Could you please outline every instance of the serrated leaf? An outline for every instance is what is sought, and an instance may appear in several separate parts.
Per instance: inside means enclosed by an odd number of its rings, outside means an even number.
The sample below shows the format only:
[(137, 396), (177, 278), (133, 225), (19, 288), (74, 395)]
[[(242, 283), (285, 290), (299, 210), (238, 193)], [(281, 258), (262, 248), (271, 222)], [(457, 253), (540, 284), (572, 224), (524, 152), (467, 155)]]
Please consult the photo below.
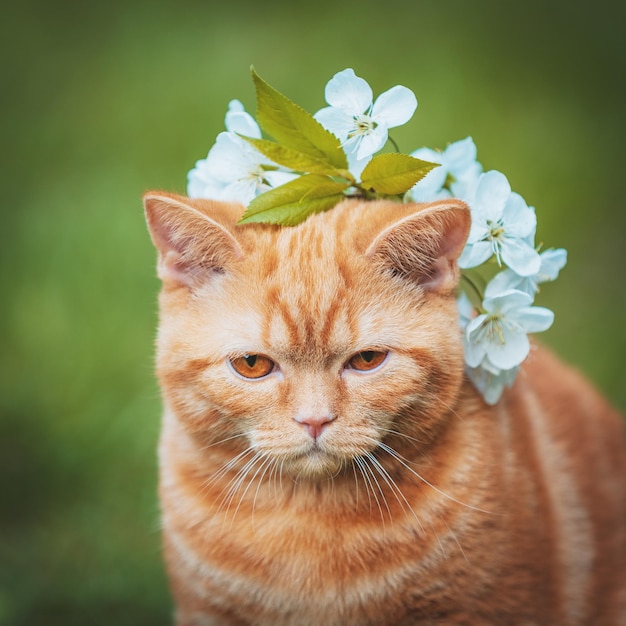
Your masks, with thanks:
[(410, 189), (430, 171), (439, 165), (403, 154), (389, 153), (373, 157), (364, 169), (361, 175), (361, 186), (366, 189), (389, 195), (397, 195), (405, 193)]
[(314, 157), (296, 150), (269, 140), (247, 137), (239, 135), (246, 141), (256, 148), (257, 150), (277, 164), (287, 167), (297, 172), (304, 172), (308, 173), (332, 176), (340, 176), (346, 174), (332, 165), (327, 160), (321, 161)]
[(292, 226), (304, 221), (309, 215), (330, 209), (340, 202), (344, 197), (343, 193), (349, 186), (349, 182), (336, 182), (328, 177), (314, 174), (307, 174), (285, 184), (270, 190), (258, 196), (250, 202), (248, 208), (240, 220), (239, 224), (256, 222)]
[(279, 143), (287, 147), (324, 162), (337, 169), (347, 169), (347, 159), (338, 139), (328, 131), (310, 114), (268, 84), (252, 69), (252, 75), (255, 86), (257, 103), (257, 120), (262, 129), (275, 139)]

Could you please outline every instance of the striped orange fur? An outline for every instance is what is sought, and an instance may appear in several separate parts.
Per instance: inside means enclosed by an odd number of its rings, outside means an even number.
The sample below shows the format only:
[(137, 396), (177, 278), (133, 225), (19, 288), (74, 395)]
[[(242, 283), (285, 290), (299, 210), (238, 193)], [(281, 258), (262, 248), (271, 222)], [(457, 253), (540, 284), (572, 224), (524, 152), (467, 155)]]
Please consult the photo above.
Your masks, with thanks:
[(262, 225), (235, 226), (243, 207), (156, 192), (145, 195), (147, 221), (159, 254), (160, 298), (157, 368), (165, 405), (160, 451), (160, 489), (166, 562), (177, 607), (177, 625), (484, 625), (626, 625), (626, 453), (622, 418), (578, 375), (543, 348), (534, 346), (514, 385), (494, 408), (486, 405), (465, 378), (454, 292), (459, 273), (455, 264), (469, 230), (469, 210), (455, 199), (427, 205), (348, 201), (291, 229)]

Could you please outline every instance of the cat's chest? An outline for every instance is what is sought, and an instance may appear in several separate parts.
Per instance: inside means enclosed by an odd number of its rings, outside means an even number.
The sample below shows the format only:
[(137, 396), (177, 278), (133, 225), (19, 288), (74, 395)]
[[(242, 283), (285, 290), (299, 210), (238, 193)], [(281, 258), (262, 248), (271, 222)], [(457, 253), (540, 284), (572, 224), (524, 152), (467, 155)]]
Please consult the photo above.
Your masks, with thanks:
[(210, 506), (190, 529), (188, 518), (165, 515), (165, 535), (170, 549), (176, 553), (179, 566), (185, 569), (185, 577), (208, 589), (230, 590), (234, 598), (258, 597), (280, 606), (288, 606), (296, 598), (300, 610), (311, 600), (312, 611), (321, 601), (324, 606), (342, 606), (358, 615), (358, 609), (371, 604), (379, 607), (419, 580), (423, 594), (432, 586), (436, 594), (443, 566), (447, 568), (458, 561), (467, 564), (457, 539), (440, 516), (423, 511), (420, 516), (395, 502), (361, 502), (358, 510), (331, 506), (329, 502), (312, 505), (309, 493), (307, 503), (297, 496), (281, 501), (260, 492), (250, 501), (236, 502), (229, 507)]
[[(176, 553), (181, 575), (187, 580), (192, 580), (202, 596), (223, 596), (225, 602), (242, 602), (242, 598), (255, 598), (269, 617), (267, 623), (274, 623), (273, 611), (276, 606), (288, 614), (290, 606), (297, 612), (302, 623), (332, 623), (338, 614), (344, 615), (342, 623), (366, 624), (371, 607), (387, 606), (393, 613), (394, 605), (407, 589), (420, 580), (422, 593), (440, 595), (438, 568), (446, 551), (458, 550), (458, 546), (451, 547), (446, 536), (434, 537), (432, 542), (407, 520), (366, 523), (362, 520), (351, 525), (337, 526), (318, 513), (305, 517), (256, 511), (253, 519), (236, 519), (229, 525), (222, 526), (218, 519), (211, 520), (204, 529), (197, 528), (194, 534), (166, 528), (166, 541)], [(323, 607), (333, 607), (327, 618), (320, 613)]]

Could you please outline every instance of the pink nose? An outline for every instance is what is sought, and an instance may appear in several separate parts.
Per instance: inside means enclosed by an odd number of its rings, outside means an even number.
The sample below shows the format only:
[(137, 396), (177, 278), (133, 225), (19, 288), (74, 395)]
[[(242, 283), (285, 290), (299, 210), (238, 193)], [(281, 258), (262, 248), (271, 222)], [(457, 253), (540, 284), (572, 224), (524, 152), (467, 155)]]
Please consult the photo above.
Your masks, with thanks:
[(321, 417), (293, 418), (303, 426), (311, 437), (317, 440), (321, 435), (326, 425), (333, 421), (335, 417), (327, 416)]

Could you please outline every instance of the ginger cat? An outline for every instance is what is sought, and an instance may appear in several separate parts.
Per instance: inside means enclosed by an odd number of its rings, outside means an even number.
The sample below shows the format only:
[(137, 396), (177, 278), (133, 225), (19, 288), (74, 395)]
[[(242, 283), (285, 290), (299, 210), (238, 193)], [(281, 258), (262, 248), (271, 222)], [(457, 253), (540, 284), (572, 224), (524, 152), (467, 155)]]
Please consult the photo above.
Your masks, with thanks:
[(153, 192), (144, 197), (149, 228), (159, 253), (158, 274), (162, 280), (157, 365), (165, 406), (160, 452), (160, 490), (166, 560), (177, 607), (177, 625), (357, 626), (376, 625), (626, 625), (626, 451), (622, 418), (579, 376), (543, 348), (535, 346), (512, 387), (493, 408), (486, 405), (465, 376), (454, 289), (459, 275), (456, 264), (471, 223), (467, 207), (456, 199), (421, 205), (350, 200), (295, 227), (235, 226), (244, 207)]

